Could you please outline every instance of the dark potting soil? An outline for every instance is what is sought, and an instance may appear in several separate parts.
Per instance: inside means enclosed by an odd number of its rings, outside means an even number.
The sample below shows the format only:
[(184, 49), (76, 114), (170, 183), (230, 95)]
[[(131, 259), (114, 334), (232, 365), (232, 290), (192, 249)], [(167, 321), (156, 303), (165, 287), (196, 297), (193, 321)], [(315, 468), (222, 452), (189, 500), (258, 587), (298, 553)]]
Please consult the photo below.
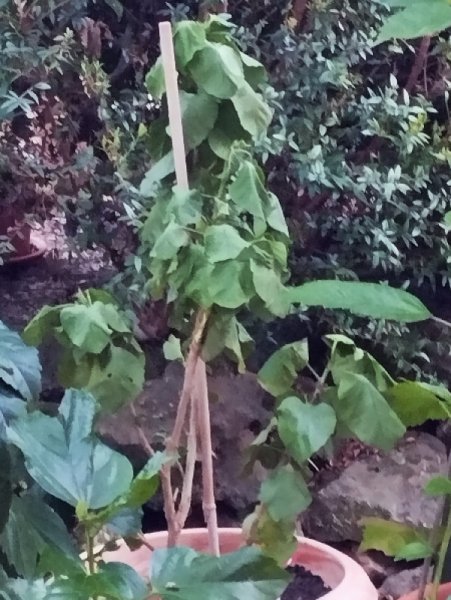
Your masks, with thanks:
[(316, 600), (331, 591), (324, 583), (321, 577), (313, 574), (301, 566), (297, 565), (286, 569), (295, 576), (282, 595), (280, 600)]

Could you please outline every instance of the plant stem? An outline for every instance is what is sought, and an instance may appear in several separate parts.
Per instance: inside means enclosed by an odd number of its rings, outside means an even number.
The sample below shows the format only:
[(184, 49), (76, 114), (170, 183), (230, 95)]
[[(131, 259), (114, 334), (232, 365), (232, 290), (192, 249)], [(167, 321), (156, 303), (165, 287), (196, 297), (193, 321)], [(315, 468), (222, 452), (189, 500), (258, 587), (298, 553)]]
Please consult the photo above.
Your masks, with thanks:
[[(208, 311), (201, 310), (197, 313), (192, 337), (185, 366), (185, 372), (183, 386), (180, 398), (174, 427), (171, 435), (166, 441), (166, 450), (168, 454), (175, 456), (179, 447), (182, 434), (190, 401), (194, 391), (196, 374), (196, 368), (200, 353), (202, 339), (209, 315)], [(163, 468), (161, 472), (161, 478), (164, 503), (164, 510), (168, 527), (168, 547), (176, 545), (181, 529), (178, 519), (172, 486), (172, 465), (168, 462)]]
[(204, 516), (208, 530), (210, 552), (216, 556), (220, 556), (218, 528), (214, 484), (213, 456), (211, 430), (211, 425), (208, 392), (208, 385), (206, 373), (206, 366), (203, 360), (199, 358), (197, 367), (198, 379), (198, 391), (197, 395), (198, 409), (198, 418), (199, 434), (201, 443), (202, 461), (203, 507)]
[(95, 562), (94, 545), (94, 541), (92, 535), (91, 537), (87, 531), (86, 534), (86, 550), (87, 556), (88, 570), (90, 575), (94, 574), (96, 569)]
[[(444, 508), (444, 504), (440, 502), (440, 506), (437, 512), (428, 541), (431, 548), (436, 548), (438, 544)], [(424, 600), (426, 588), (429, 580), (430, 568), (431, 567), (433, 554), (432, 554), (426, 558), (423, 564), (419, 589), (418, 590), (418, 600)]]
[(177, 513), (178, 528), (183, 529), (191, 507), (193, 483), (194, 477), (197, 453), (197, 449), (196, 404), (193, 396), (191, 401), (190, 414), (190, 422), (187, 440), (187, 451), (186, 464), (180, 501)]
[(446, 521), (446, 526), (442, 542), (440, 546), (437, 567), (434, 575), (433, 588), (432, 598), (436, 600), (438, 596), (438, 591), (442, 576), (446, 558), (448, 547), (451, 541), (451, 507), (449, 502), (445, 502), (445, 510), (447, 514)]

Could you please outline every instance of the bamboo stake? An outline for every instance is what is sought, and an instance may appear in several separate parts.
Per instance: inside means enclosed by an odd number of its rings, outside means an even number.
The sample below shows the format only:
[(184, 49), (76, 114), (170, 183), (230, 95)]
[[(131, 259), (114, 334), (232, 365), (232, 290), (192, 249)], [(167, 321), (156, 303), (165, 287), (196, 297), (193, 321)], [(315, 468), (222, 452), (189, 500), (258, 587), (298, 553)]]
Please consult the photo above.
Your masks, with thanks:
[(213, 452), (212, 447), (210, 413), (208, 393), (208, 387), (205, 362), (199, 357), (197, 368), (197, 375), (198, 389), (197, 396), (199, 436), (201, 442), (202, 464), (203, 511), (209, 534), (209, 542), (210, 552), (216, 556), (220, 555), (217, 515), (214, 486)]
[(160, 42), (163, 66), (165, 78), (168, 107), (170, 130), (174, 156), (174, 160), (177, 183), (180, 187), (188, 189), (189, 185), (187, 172), (185, 147), (178, 85), (171, 22), (162, 22), (159, 24)]
[[(188, 454), (183, 483), (182, 496), (178, 511), (176, 511), (171, 479), (171, 466), (164, 467), (162, 471), (162, 483), (166, 516), (168, 523), (168, 545), (175, 545), (179, 534), (185, 523), (189, 511), (194, 473), (196, 446), (196, 430), (199, 431), (202, 450), (203, 492), (204, 513), (209, 534), (211, 552), (219, 556), (219, 543), (214, 488), (212, 453), (211, 430), (207, 383), (205, 364), (200, 358), (202, 339), (208, 318), (208, 312), (201, 310), (197, 316), (186, 364), (184, 382), (172, 435), (167, 440), (166, 447), (169, 453), (174, 453), (178, 449), (189, 406), (191, 402), (191, 414), (188, 438)], [(167, 102), (177, 184), (184, 189), (189, 188), (181, 109), (171, 23), (163, 22), (159, 26), (161, 48), (166, 87)]]

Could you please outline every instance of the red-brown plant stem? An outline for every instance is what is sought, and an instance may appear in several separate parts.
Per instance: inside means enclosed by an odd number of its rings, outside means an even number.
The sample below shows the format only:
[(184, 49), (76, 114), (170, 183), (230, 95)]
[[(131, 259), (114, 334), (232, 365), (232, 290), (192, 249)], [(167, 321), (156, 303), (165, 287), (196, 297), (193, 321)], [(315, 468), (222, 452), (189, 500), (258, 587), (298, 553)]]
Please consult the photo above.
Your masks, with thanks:
[(203, 509), (205, 521), (208, 529), (209, 539), (209, 548), (211, 553), (218, 557), (220, 553), (214, 482), (213, 455), (212, 445), (210, 411), (208, 393), (208, 385), (206, 371), (206, 366), (203, 360), (199, 357), (197, 368), (197, 377), (198, 385), (197, 392), (199, 437), (201, 442), (202, 470), (203, 504)]
[(195, 467), (197, 455), (197, 436), (196, 417), (197, 415), (194, 391), (191, 401), (190, 412), (190, 419), (189, 430), (187, 438), (187, 452), (186, 463), (180, 502), (177, 511), (177, 524), (181, 531), (185, 524), (191, 507), (193, 483), (194, 479)]
[[(166, 441), (166, 451), (168, 455), (176, 457), (177, 450), (179, 448), (188, 409), (195, 388), (196, 368), (201, 348), (202, 338), (208, 318), (208, 312), (200, 310), (196, 317), (193, 333), (185, 365), (185, 372), (183, 386), (181, 393), (174, 426), (172, 433)], [(161, 478), (164, 503), (164, 510), (168, 528), (168, 547), (174, 546), (177, 542), (178, 537), (182, 528), (179, 523), (172, 486), (172, 463), (167, 463), (162, 469), (161, 474)]]
[(406, 91), (410, 94), (413, 90), (417, 82), (421, 72), (424, 68), (426, 63), (431, 42), (431, 36), (426, 36), (422, 38), (419, 48), (416, 53), (414, 63), (412, 69), (410, 73), (409, 78), (405, 87)]

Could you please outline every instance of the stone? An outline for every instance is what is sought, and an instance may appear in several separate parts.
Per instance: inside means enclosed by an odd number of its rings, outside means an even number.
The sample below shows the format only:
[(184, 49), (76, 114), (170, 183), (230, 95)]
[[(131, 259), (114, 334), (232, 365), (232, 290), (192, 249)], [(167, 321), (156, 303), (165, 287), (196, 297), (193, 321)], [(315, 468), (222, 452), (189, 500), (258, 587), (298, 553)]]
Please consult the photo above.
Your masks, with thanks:
[(402, 596), (414, 590), (419, 588), (422, 579), (423, 567), (422, 566), (415, 568), (402, 571), (391, 575), (387, 577), (382, 585), (379, 589), (379, 596), (381, 600), (396, 600)]
[(376, 455), (367, 456), (350, 464), (337, 474), (330, 472), (315, 487), (312, 506), (302, 515), (302, 526), (306, 535), (325, 542), (338, 542), (346, 540), (361, 541), (361, 533), (359, 522), (363, 517), (373, 516), (386, 518), (417, 526), (432, 527), (440, 499), (424, 495), (423, 488), (432, 475), (446, 474), (446, 447), (437, 438), (425, 433), (409, 433), (398, 445), (395, 449), (383, 455)]
[[(259, 430), (267, 425), (272, 415), (264, 406), (265, 393), (259, 385), (255, 375), (249, 373), (237, 375), (231, 373), (211, 374), (208, 379), (211, 404), (211, 418), (216, 480), (216, 501), (223, 505), (223, 511), (242, 517), (257, 500), (260, 476), (256, 475), (247, 478), (242, 475), (244, 460), (243, 451)], [(148, 455), (141, 434), (155, 447), (162, 447), (165, 436), (172, 428), (179, 394), (183, 384), (183, 369), (180, 364), (170, 363), (163, 375), (147, 382), (143, 392), (134, 404), (136, 420), (129, 406), (115, 414), (101, 419), (98, 425), (98, 432), (106, 442), (125, 453), (138, 466), (142, 465)], [(193, 503), (200, 503), (200, 493), (199, 478), (196, 480)], [(141, 433), (137, 430), (136, 421), (140, 424)]]

